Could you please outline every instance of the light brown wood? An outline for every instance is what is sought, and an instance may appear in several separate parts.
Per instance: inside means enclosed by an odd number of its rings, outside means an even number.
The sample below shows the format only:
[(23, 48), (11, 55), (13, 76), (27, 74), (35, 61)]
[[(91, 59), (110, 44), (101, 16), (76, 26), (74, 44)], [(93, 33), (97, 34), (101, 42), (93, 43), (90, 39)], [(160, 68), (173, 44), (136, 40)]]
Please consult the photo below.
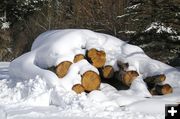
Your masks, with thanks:
[(159, 95), (163, 95), (172, 93), (173, 92), (173, 88), (168, 84), (163, 84), (165, 85), (156, 85), (155, 87), (156, 91)]
[(79, 54), (75, 56), (73, 62), (75, 63), (83, 59), (85, 59), (85, 56), (83, 54)]
[(87, 91), (88, 92), (99, 89), (101, 81), (100, 77), (96, 72), (92, 71), (89, 71), (85, 72), (82, 76), (81, 83), (83, 86), (86, 92)]
[(102, 69), (102, 74), (103, 78), (108, 79), (112, 78), (114, 75), (114, 70), (112, 66), (108, 65), (106, 67), (105, 65)]
[(91, 64), (97, 68), (99, 68), (103, 67), (106, 61), (106, 53), (103, 51), (97, 51), (97, 50), (93, 48), (94, 49), (90, 49), (87, 54), (88, 59), (89, 59)]
[(56, 73), (59, 78), (63, 78), (67, 73), (69, 69), (70, 65), (71, 67), (72, 62), (68, 61), (64, 61), (62, 62), (57, 66), (55, 72), (56, 70)]
[(146, 83), (155, 84), (160, 83), (164, 81), (165, 81), (166, 77), (164, 74), (159, 74), (161, 75), (157, 75), (145, 78), (144, 80)]
[(133, 80), (138, 76), (140, 75), (135, 71), (127, 71), (123, 73), (122, 76), (122, 83), (127, 86), (130, 86)]
[(75, 84), (72, 88), (72, 90), (76, 92), (78, 94), (83, 93), (81, 92), (85, 92), (85, 91), (84, 87), (80, 84)]

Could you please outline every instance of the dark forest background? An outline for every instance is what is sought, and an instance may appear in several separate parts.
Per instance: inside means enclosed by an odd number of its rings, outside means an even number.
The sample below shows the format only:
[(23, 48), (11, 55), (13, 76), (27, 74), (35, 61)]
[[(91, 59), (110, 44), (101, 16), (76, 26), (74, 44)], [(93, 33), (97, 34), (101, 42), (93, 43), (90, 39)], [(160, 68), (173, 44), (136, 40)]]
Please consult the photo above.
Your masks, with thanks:
[(180, 0), (1, 0), (0, 5), (0, 61), (10, 61), (24, 53), (29, 51), (34, 40), (39, 34), (45, 31), (53, 29), (80, 28), (90, 29), (94, 31), (110, 34), (119, 38), (131, 44), (137, 45), (141, 47), (146, 53), (148, 55), (153, 58), (169, 64), (173, 66), (180, 66)]

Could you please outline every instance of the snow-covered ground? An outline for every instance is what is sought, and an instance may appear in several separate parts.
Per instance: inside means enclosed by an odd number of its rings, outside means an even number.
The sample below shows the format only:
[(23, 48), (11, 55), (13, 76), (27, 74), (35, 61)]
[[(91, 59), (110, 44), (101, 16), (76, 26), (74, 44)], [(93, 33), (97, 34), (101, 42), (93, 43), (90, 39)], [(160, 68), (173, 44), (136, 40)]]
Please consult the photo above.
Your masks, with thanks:
[[(177, 69), (160, 62), (152, 59), (145, 55), (142, 49), (136, 46), (131, 45), (112, 36), (94, 32), (87, 30), (55, 30), (46, 32), (40, 35), (33, 44), (31, 51), (19, 57), (10, 63), (4, 62), (0, 62), (0, 119), (69, 119), (81, 118), (94, 119), (138, 119), (164, 119), (165, 113), (165, 104), (175, 104), (180, 102), (180, 73)], [(94, 48), (100, 50), (105, 50), (107, 60), (105, 65), (112, 65), (116, 71), (118, 69), (116, 61), (128, 62), (130, 66), (128, 70), (136, 70), (140, 75), (133, 82), (129, 90), (118, 90), (108, 84), (101, 83), (100, 90), (93, 91), (88, 94), (85, 93), (77, 94), (71, 90), (72, 86), (75, 84), (80, 83), (81, 75), (88, 70), (92, 70), (99, 73), (97, 69), (85, 60), (72, 64), (68, 73), (64, 78), (59, 79), (53, 72), (46, 70), (46, 68), (57, 65), (61, 62), (67, 60), (71, 62), (76, 54), (85, 54), (86, 50)], [(173, 88), (173, 92), (174, 93), (162, 96), (152, 96), (147, 89), (146, 85), (143, 81), (143, 78), (162, 73), (166, 75), (166, 79), (164, 83), (170, 84)]]

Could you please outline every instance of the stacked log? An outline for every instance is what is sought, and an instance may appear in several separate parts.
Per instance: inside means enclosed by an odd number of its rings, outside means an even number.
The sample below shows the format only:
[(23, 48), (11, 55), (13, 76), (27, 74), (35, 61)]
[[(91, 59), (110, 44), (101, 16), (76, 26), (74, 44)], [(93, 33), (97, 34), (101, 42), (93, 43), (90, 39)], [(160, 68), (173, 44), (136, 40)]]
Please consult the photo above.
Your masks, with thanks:
[(145, 78), (144, 81), (148, 84), (155, 84), (160, 83), (164, 81), (165, 81), (166, 77), (164, 74), (159, 74), (161, 75), (157, 75)]
[(62, 62), (57, 66), (55, 71), (58, 77), (61, 78), (62, 78), (67, 74), (70, 67), (72, 63), (73, 62), (68, 61), (64, 61)]
[(106, 61), (106, 53), (103, 51), (99, 51), (93, 48), (91, 49), (87, 52), (88, 61), (89, 60), (91, 64), (97, 68), (100, 68), (104, 66)]
[(74, 58), (73, 62), (76, 63), (81, 60), (85, 59), (85, 56), (82, 54), (77, 54)]
[(87, 93), (88, 92), (95, 90), (98, 90), (100, 86), (101, 80), (100, 76), (95, 72), (93, 71), (89, 71), (85, 72), (82, 76), (81, 83)]
[(162, 85), (159, 84), (162, 83), (164, 80), (165, 82), (166, 76), (163, 74), (159, 74), (161, 75), (157, 75), (145, 78), (144, 80), (146, 83), (151, 94), (154, 95), (162, 95), (169, 94), (173, 92), (173, 88), (168, 84)]
[(81, 92), (85, 92), (85, 90), (83, 86), (84, 85), (79, 84), (75, 84), (72, 88), (72, 90), (76, 92), (78, 94), (83, 93)]
[[(139, 76), (138, 72), (133, 70), (127, 71), (129, 65), (128, 63), (124, 63), (120, 61), (117, 61), (117, 64), (119, 68), (119, 72), (118, 73), (114, 71), (113, 67), (109, 65), (105, 66), (106, 58), (106, 54), (103, 50), (99, 51), (94, 48), (93, 48), (89, 50), (88, 49), (86, 56), (86, 57), (82, 54), (78, 54), (74, 57), (73, 62), (74, 63), (76, 63), (84, 59), (86, 59), (94, 66), (99, 69), (100, 75), (100, 76), (95, 72), (90, 70), (85, 72), (82, 76), (81, 79), (81, 84), (77, 84), (73, 85), (72, 90), (73, 90), (78, 94), (82, 93), (83, 92), (90, 92), (94, 90), (98, 90), (100, 86), (101, 80), (102, 79), (114, 79), (112, 80), (105, 80), (105, 82), (111, 84), (111, 85), (115, 85), (114, 83), (118, 84), (121, 87), (125, 86), (126, 89), (128, 89), (134, 80)], [(163, 85), (159, 85), (164, 81), (165, 81), (166, 77), (164, 74), (161, 74), (153, 76), (147, 77), (144, 80), (148, 87), (147, 87), (151, 94), (154, 95), (163, 95), (168, 94), (173, 92), (173, 88), (168, 84)], [(72, 62), (68, 61), (62, 61), (58, 66), (49, 68), (49, 70), (54, 71), (57, 75), (59, 78), (63, 78), (67, 74)], [(121, 78), (120, 81), (117, 79)]]
[(163, 95), (172, 93), (173, 91), (172, 87), (168, 84), (163, 84), (165, 85), (157, 85), (156, 84), (155, 89), (158, 95)]
[(127, 86), (130, 86), (134, 79), (136, 79), (139, 75), (137, 71), (130, 70), (132, 71), (125, 71), (122, 75), (122, 79), (121, 79), (123, 84)]
[(101, 73), (103, 78), (105, 79), (109, 79), (113, 78), (115, 72), (114, 71), (113, 67), (109, 65), (106, 65), (108, 66), (104, 66), (101, 70), (100, 73)]

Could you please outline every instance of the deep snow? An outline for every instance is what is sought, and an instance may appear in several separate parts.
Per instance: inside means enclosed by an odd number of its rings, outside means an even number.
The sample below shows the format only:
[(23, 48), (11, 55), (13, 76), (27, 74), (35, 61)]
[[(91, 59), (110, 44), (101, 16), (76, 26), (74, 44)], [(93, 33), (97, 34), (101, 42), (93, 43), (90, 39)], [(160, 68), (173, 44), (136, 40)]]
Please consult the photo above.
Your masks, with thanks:
[[(164, 119), (164, 105), (180, 102), (180, 73), (177, 69), (150, 58), (144, 53), (142, 49), (136, 46), (128, 44), (125, 42), (112, 36), (100, 33), (93, 32), (89, 30), (82, 30), (69, 29), (65, 30), (54, 30), (45, 32), (36, 38), (32, 46), (31, 51), (17, 58), (9, 64), (10, 63), (0, 63), (0, 118), (5, 119), (36, 118), (78, 118), (124, 118), (143, 119), (145, 118)], [(85, 60), (72, 64), (68, 73), (64, 78), (59, 79), (53, 72), (46, 70), (46, 68), (57, 65), (64, 60), (73, 61), (74, 56), (77, 54), (85, 54), (86, 50), (91, 48), (95, 48), (99, 50), (104, 50), (107, 54), (106, 59), (107, 57), (106, 65), (112, 65), (117, 71), (118, 69), (116, 62), (119, 60), (123, 62), (128, 62), (130, 66), (128, 70), (137, 70), (140, 75), (136, 80), (134, 80), (129, 90), (118, 90), (108, 84), (102, 83), (99, 91), (93, 91), (88, 94), (83, 93), (78, 95), (74, 92), (71, 89), (74, 84), (80, 83), (81, 75), (88, 70), (92, 70), (99, 73), (97, 69)], [(143, 82), (143, 78), (162, 73), (166, 74), (167, 80), (163, 83), (168, 83), (172, 86), (174, 90), (172, 94), (161, 96), (151, 96), (146, 88), (146, 84)]]

